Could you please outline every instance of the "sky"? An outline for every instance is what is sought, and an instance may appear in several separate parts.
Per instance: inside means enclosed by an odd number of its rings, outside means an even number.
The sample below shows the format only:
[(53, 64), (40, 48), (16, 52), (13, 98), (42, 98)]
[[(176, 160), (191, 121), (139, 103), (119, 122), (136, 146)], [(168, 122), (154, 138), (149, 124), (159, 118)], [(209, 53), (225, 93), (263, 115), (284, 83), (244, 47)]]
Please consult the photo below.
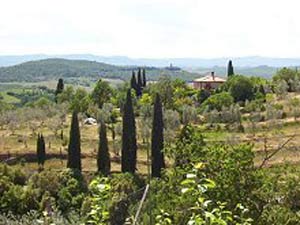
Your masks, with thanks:
[(126, 56), (136, 58), (181, 58), (185, 57), (202, 58), (254, 56), (287, 57), (300, 57), (300, 0), (177, 0), (25, 0), (1, 0), (0, 15), (0, 55), (47, 54), (93, 54), (107, 56)]

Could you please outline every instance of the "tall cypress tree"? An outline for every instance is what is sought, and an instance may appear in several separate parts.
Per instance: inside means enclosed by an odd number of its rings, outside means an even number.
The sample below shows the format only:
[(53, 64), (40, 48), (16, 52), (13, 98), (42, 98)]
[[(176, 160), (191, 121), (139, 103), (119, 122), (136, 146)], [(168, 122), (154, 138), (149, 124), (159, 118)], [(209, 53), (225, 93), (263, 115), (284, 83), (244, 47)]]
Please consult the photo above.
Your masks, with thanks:
[(100, 126), (99, 141), (99, 147), (98, 151), (97, 160), (98, 172), (101, 172), (103, 175), (107, 176), (110, 172), (111, 165), (110, 164), (110, 158), (108, 145), (106, 128), (106, 124), (103, 122), (102, 121)]
[(136, 156), (137, 152), (136, 133), (135, 120), (133, 107), (131, 95), (131, 89), (129, 89), (127, 93), (126, 103), (125, 103), (123, 111), (123, 120), (122, 141), (122, 164), (121, 168), (122, 172), (127, 172), (134, 173), (136, 169)]
[(141, 69), (139, 68), (137, 73), (137, 77), (136, 90), (135, 88), (136, 92), (136, 96), (139, 97), (142, 95), (142, 91), (143, 87), (142, 82), (142, 78)]
[(133, 88), (136, 92), (137, 88), (137, 82), (135, 74), (135, 71), (132, 71), (132, 75), (130, 83), (132, 90)]
[(142, 90), (143, 87), (142, 74), (141, 68), (139, 68), (138, 71), (138, 85)]
[(163, 120), (162, 105), (159, 94), (156, 94), (156, 96), (154, 106), (153, 122), (152, 131), (151, 147), (152, 163), (152, 177), (161, 177), (161, 169), (166, 167), (165, 166), (163, 150), (164, 145), (163, 130)]
[(57, 102), (57, 95), (63, 92), (64, 88), (64, 84), (63, 79), (60, 78), (58, 81), (55, 93), (55, 102)]
[(142, 86), (138, 85), (137, 86), (136, 91), (136, 95), (137, 97), (141, 97), (142, 95)]
[(146, 87), (146, 72), (145, 67), (142, 71), (143, 79), (143, 87)]
[(68, 148), (68, 157), (67, 166), (68, 168), (77, 169), (81, 171), (81, 155), (80, 138), (80, 134), (78, 118), (77, 113), (75, 110), (72, 115), (72, 118), (70, 132), (70, 136)]
[(229, 60), (227, 69), (227, 73), (228, 77), (235, 75), (234, 74), (234, 70), (233, 65), (231, 60)]
[(38, 165), (43, 167), (45, 162), (46, 157), (45, 144), (44, 138), (42, 134), (38, 134), (37, 141), (37, 159)]
[(41, 134), (40, 138), (40, 142), (41, 148), (40, 146), (41, 152), (41, 163), (44, 167), (44, 165), (46, 158), (46, 147), (44, 138), (43, 134)]
[(41, 141), (40, 134), (38, 134), (36, 145), (37, 155), (37, 162), (40, 167), (41, 164)]
[(130, 83), (131, 84), (131, 88), (135, 90), (136, 96), (139, 97), (142, 95), (142, 86), (140, 85), (141, 81), (141, 74), (139, 69), (138, 74), (138, 82), (136, 77), (135, 75), (135, 71), (132, 71), (132, 75)]

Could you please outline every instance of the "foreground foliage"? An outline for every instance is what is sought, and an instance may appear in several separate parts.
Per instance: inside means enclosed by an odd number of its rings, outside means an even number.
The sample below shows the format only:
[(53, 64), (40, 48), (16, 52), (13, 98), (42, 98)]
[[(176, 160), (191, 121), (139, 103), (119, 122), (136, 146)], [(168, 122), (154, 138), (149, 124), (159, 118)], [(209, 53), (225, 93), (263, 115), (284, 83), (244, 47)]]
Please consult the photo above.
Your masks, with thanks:
[[(174, 160), (175, 164), (169, 168), (163, 171), (161, 178), (152, 179), (149, 192), (143, 205), (138, 224), (150, 224), (150, 222), (162, 225), (169, 224), (276, 224), (297, 224), (299, 220), (300, 200), (299, 191), (300, 175), (300, 169), (292, 166), (258, 169), (254, 167), (252, 145), (246, 144), (232, 146), (224, 145), (206, 145), (199, 129), (189, 126), (185, 126), (174, 145), (165, 148), (165, 154)], [(81, 223), (94, 224), (109, 224), (116, 225), (132, 223), (146, 186), (146, 178), (128, 173), (122, 174), (113, 174), (107, 178), (100, 175), (94, 176), (88, 187), (80, 174), (74, 171), (68, 170), (59, 172), (50, 170), (32, 174), (25, 173), (18, 167), (12, 167), (0, 164), (0, 180), (1, 212), (0, 221), (5, 224), (31, 224), (52, 222), (56, 224), (77, 224)]]

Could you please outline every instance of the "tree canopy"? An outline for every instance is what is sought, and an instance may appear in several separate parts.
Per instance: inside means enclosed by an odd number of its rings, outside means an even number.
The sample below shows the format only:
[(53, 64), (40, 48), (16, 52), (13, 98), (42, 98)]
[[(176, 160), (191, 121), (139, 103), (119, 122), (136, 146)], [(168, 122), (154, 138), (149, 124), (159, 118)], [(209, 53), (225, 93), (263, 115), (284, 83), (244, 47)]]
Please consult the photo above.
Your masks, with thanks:
[(113, 91), (108, 82), (104, 81), (101, 79), (99, 79), (94, 89), (91, 94), (91, 97), (95, 104), (97, 104), (99, 108), (102, 108), (103, 104), (108, 101), (109, 101)]
[(207, 108), (210, 110), (214, 110), (214, 109), (219, 111), (223, 108), (221, 107), (228, 107), (234, 103), (234, 100), (232, 96), (227, 92), (223, 92), (216, 94), (212, 95), (203, 102), (202, 107), (203, 108)]
[(235, 102), (238, 102), (248, 100), (252, 100), (254, 97), (255, 92), (254, 91), (254, 87), (250, 79), (250, 78), (244, 76), (238, 75), (236, 75), (232, 77), (227, 81), (228, 83), (229, 91), (232, 97), (234, 98)]

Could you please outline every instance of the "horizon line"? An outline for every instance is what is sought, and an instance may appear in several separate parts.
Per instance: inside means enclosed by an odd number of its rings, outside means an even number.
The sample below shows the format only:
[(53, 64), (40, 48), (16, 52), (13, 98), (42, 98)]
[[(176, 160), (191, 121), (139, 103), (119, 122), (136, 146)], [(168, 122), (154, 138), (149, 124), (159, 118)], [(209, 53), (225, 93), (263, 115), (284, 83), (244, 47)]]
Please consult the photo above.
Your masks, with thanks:
[(258, 55), (238, 56), (217, 56), (213, 57), (193, 56), (173, 57), (135, 57), (124, 55), (106, 55), (90, 53), (30, 53), (26, 54), (0, 54), (0, 57), (14, 57), (35, 56), (72, 56), (72, 55), (76, 56), (80, 56), (87, 55), (97, 57), (108, 57), (106, 58), (115, 57), (122, 57), (132, 59), (153, 59), (157, 60), (172, 59), (201, 59), (205, 60), (222, 59), (231, 59), (252, 58), (262, 58), (283, 59), (300, 59), (300, 56), (287, 56), (283, 57), (277, 56), (266, 56)]

